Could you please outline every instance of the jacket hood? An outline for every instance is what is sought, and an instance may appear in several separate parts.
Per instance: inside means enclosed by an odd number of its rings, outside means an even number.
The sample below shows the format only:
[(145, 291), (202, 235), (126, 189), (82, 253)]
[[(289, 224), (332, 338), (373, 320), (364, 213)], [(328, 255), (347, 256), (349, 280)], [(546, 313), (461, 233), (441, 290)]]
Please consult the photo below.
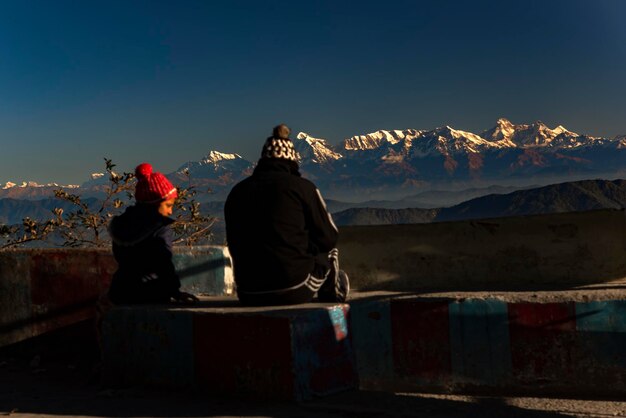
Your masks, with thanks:
[(260, 158), (255, 168), (254, 173), (260, 172), (277, 171), (282, 172), (286, 172), (296, 176), (301, 177), (298, 164), (294, 161), (283, 159), (276, 159)]
[(124, 213), (113, 218), (109, 226), (109, 233), (114, 243), (123, 246), (132, 246), (150, 237), (157, 231), (165, 226), (172, 224), (175, 221), (158, 213), (152, 205), (139, 204), (128, 207)]

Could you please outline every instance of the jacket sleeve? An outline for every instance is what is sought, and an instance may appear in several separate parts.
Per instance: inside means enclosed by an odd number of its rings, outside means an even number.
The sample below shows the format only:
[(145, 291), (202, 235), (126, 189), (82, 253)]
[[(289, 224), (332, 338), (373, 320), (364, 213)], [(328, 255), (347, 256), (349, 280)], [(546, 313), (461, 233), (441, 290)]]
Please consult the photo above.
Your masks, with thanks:
[(160, 280), (164, 280), (166, 288), (167, 288), (172, 296), (177, 294), (181, 285), (172, 260), (173, 255), (172, 248), (172, 232), (170, 226), (166, 226), (157, 231), (156, 235), (157, 245), (154, 256), (154, 260), (156, 264), (156, 272)]
[(327, 252), (336, 247), (338, 236), (338, 230), (328, 210), (319, 190), (313, 186), (310, 198), (309, 196), (307, 219), (308, 218), (309, 239), (314, 249), (318, 252)]

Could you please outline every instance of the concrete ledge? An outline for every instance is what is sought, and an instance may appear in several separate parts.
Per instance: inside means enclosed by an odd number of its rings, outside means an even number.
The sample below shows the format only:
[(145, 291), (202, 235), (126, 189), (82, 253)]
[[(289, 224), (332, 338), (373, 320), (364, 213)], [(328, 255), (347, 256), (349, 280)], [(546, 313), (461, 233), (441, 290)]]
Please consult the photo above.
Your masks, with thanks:
[[(108, 289), (112, 275), (117, 267), (110, 250), (84, 249), (27, 249), (0, 251), (0, 347), (26, 339), (94, 317), (97, 299)], [(212, 295), (226, 295), (232, 293), (234, 284), (229, 253), (227, 247), (217, 246), (175, 248), (174, 263), (181, 278), (182, 290)]]
[(198, 388), (226, 395), (297, 400), (309, 399), (358, 386), (362, 389), (395, 392), (432, 392), (585, 395), (626, 396), (626, 300), (612, 300), (536, 302), (490, 298), (419, 297), (396, 294), (361, 294), (347, 305), (311, 304), (291, 307), (243, 308), (233, 299), (214, 299), (197, 307), (146, 306), (116, 308), (107, 315), (104, 326), (104, 383), (108, 385), (151, 385), (184, 388)]
[(552, 393), (567, 394), (626, 395), (626, 300), (542, 303), (532, 302), (508, 302), (497, 299), (451, 299), (408, 297), (398, 297), (389, 299), (356, 301), (351, 304), (351, 313), (354, 347), (361, 388), (376, 390), (499, 393)]
[(202, 388), (211, 392), (229, 395), (291, 400), (303, 400), (357, 387), (357, 379), (348, 320), (349, 305), (309, 304), (295, 307), (273, 308), (242, 308), (233, 300), (214, 304), (206, 302), (194, 308), (154, 306), (117, 307), (107, 314), (104, 323), (103, 383), (107, 385), (147, 385), (184, 388)]

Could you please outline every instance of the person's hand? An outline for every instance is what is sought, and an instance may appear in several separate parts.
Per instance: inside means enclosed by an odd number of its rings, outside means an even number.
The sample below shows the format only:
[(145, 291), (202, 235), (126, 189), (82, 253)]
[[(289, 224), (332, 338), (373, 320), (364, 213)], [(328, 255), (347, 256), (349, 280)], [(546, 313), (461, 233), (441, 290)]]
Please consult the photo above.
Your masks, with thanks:
[(184, 292), (177, 292), (179, 293), (174, 296), (173, 295), (174, 300), (178, 302), (185, 303), (194, 303), (199, 301), (199, 299), (194, 295), (190, 293)]

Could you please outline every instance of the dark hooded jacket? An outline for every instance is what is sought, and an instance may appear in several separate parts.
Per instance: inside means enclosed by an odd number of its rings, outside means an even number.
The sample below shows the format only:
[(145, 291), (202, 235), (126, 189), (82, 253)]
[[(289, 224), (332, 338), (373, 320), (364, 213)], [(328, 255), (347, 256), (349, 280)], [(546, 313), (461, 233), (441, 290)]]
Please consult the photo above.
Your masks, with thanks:
[(297, 163), (282, 159), (262, 158), (251, 176), (237, 184), (230, 192), (225, 205), (225, 214), (227, 241), (234, 265), (235, 281), (240, 292), (261, 292), (287, 289), (302, 283), (314, 269), (316, 255), (327, 252), (336, 246), (338, 232), (315, 185), (300, 176)]
[(118, 269), (114, 274), (109, 292), (109, 296), (114, 303), (163, 303), (179, 293), (180, 283), (172, 261), (172, 242), (171, 229), (172, 219), (161, 215), (152, 205), (139, 204), (127, 208), (122, 215), (114, 217), (109, 226), (114, 256), (118, 264)]

